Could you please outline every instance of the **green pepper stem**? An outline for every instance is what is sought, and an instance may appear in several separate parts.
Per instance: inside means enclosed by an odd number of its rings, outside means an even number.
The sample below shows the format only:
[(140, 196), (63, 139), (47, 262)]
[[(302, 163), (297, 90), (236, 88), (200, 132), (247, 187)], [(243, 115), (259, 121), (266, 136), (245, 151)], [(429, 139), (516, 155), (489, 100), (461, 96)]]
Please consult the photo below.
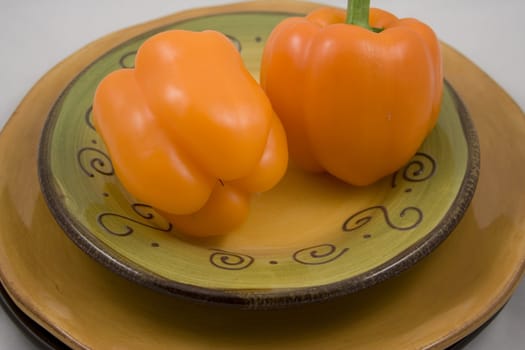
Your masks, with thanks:
[(346, 23), (359, 26), (368, 30), (372, 31), (377, 32), (381, 31), (381, 29), (372, 28), (369, 24), (369, 20), (370, 0), (347, 0), (347, 12)]

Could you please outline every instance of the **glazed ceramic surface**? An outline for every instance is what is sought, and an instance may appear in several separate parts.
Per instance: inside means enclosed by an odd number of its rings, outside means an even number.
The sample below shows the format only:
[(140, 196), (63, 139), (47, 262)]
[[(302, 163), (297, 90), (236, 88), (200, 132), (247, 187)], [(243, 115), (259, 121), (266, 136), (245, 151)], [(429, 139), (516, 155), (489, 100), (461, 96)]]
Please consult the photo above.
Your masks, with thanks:
[(450, 86), (446, 87), (438, 124), (413, 159), (400, 171), (372, 186), (358, 188), (347, 185), (327, 175), (307, 174), (291, 166), (286, 176), (276, 188), (254, 198), (248, 221), (239, 229), (224, 237), (200, 241), (186, 239), (172, 229), (171, 224), (158, 215), (146, 204), (136, 202), (119, 183), (103, 143), (94, 129), (91, 116), (94, 92), (102, 78), (116, 69), (133, 67), (135, 54), (142, 42), (159, 31), (171, 29), (199, 30), (212, 29), (225, 33), (236, 46), (254, 77), (258, 77), (260, 60), (265, 41), (274, 26), (292, 13), (243, 12), (202, 16), (175, 22), (140, 35), (117, 46), (97, 59), (73, 79), (54, 105), (43, 133), (39, 165), (43, 193), (53, 213), (67, 234), (86, 252), (112, 269), (135, 281), (176, 294), (207, 301), (242, 305), (255, 308), (279, 306), (322, 299), (351, 292), (388, 278), (412, 265), (426, 255), (451, 232), (465, 211), (473, 195), (479, 171), (479, 148), (475, 132), (467, 113)]
[(445, 76), (457, 92), (470, 114), (479, 136), (481, 152), (481, 171), (477, 188), (469, 208), (452, 234), (427, 257), (398, 276), (356, 293), (327, 301), (279, 310), (265, 311), (241, 310), (214, 305), (195, 303), (151, 290), (111, 272), (79, 249), (64, 233), (51, 214), (40, 190), (36, 167), (40, 135), (49, 112), (71, 80), (112, 48), (147, 31), (197, 16), (241, 11), (304, 12), (316, 6), (295, 2), (254, 3), (181, 13), (109, 35), (91, 44), (65, 60), (43, 77), (27, 96), (3, 130), (0, 141), (0, 279), (11, 297), (24, 312), (71, 347), (77, 349), (105, 349), (118, 347), (129, 349), (173, 348), (182, 349), (298, 349), (340, 348), (375, 349), (444, 348), (470, 333), (493, 315), (507, 301), (523, 274), (525, 263), (525, 195), (523, 180), (525, 176), (525, 116), (505, 92), (471, 62), (444, 44)]

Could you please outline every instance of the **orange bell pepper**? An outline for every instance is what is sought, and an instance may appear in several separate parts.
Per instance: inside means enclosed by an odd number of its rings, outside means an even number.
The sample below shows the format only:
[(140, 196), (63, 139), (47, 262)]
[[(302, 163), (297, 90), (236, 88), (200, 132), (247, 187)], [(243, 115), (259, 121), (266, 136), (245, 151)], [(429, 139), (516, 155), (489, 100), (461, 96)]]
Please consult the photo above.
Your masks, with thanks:
[(200, 236), (223, 234), (239, 226), (247, 217), (250, 194), (269, 190), (281, 179), (287, 167), (288, 155), (286, 137), (282, 126), (264, 92), (244, 66), (240, 55), (232, 43), (223, 34), (213, 31), (195, 32), (172, 30), (155, 35), (144, 42), (137, 53), (134, 69), (122, 69), (111, 73), (102, 80), (96, 90), (93, 106), (94, 123), (107, 148), (117, 176), (127, 191), (138, 200), (155, 208), (171, 222), (175, 228), (186, 234)]
[(438, 39), (430, 27), (414, 19), (399, 19), (386, 11), (369, 8), (369, 1), (351, 0), (347, 11), (331, 8), (316, 9), (304, 18), (288, 18), (275, 27), (268, 40), (263, 53), (260, 81), (287, 133), (290, 158), (303, 168), (312, 171), (325, 171), (353, 185), (368, 185), (402, 167), (416, 152), (437, 121), (440, 107), (443, 85), (442, 61)]

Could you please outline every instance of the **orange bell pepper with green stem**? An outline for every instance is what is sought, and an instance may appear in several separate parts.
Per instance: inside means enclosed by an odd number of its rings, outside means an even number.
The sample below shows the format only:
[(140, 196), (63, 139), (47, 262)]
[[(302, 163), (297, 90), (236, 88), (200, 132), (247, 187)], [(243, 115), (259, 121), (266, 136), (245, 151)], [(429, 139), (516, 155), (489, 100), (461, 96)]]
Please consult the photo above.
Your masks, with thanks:
[(172, 30), (155, 35), (144, 42), (137, 52), (134, 69), (122, 69), (111, 73), (102, 80), (96, 90), (93, 106), (94, 123), (107, 148), (117, 176), (127, 191), (138, 200), (155, 208), (180, 231), (188, 235), (201, 236), (223, 234), (237, 227), (245, 220), (248, 213), (250, 194), (269, 190), (280, 180), (286, 170), (288, 158), (286, 137), (282, 126), (264, 92), (244, 66), (240, 55), (226, 36), (214, 31), (195, 32)]
[(318, 8), (303, 18), (288, 18), (276, 26), (269, 37), (263, 53), (260, 81), (287, 133), (290, 158), (303, 168), (312, 171), (325, 171), (353, 185), (368, 185), (402, 167), (413, 156), (435, 124), (439, 114), (443, 85), (442, 61), (438, 39), (430, 27), (414, 19), (399, 19), (386, 11), (370, 8), (367, 0), (351, 0), (346, 11), (333, 8)]

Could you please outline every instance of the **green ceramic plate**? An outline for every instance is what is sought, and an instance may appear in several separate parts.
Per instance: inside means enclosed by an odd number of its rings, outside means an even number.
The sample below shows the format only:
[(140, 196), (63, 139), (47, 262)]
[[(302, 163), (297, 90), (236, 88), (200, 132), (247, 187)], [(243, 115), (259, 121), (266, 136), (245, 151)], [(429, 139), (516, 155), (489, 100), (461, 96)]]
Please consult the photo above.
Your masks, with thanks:
[(102, 142), (93, 127), (91, 119), (91, 103), (96, 86), (103, 77), (113, 70), (133, 66), (135, 52), (145, 39), (162, 30), (174, 28), (193, 30), (215, 29), (227, 34), (238, 47), (248, 67), (257, 78), (262, 47), (272, 28), (290, 13), (241, 12), (193, 18), (136, 37), (116, 47), (95, 61), (73, 80), (57, 101), (50, 114), (41, 139), (39, 162), (39, 175), (44, 196), (53, 214), (68, 236), (85, 252), (119, 274), (150, 287), (199, 301), (237, 305), (248, 308), (269, 308), (316, 301), (350, 293), (384, 280), (406, 269), (427, 255), (450, 234), (463, 215), (473, 195), (479, 174), (479, 148), (475, 131), (462, 104), (449, 85), (445, 89), (442, 110), (437, 126), (416, 155), (403, 169), (372, 186), (361, 189), (346, 185), (329, 176), (307, 174), (291, 167), (283, 180), (276, 188), (253, 199), (249, 220), (239, 229), (226, 237), (204, 240), (190, 240), (182, 237), (146, 204), (135, 202), (119, 183)]

